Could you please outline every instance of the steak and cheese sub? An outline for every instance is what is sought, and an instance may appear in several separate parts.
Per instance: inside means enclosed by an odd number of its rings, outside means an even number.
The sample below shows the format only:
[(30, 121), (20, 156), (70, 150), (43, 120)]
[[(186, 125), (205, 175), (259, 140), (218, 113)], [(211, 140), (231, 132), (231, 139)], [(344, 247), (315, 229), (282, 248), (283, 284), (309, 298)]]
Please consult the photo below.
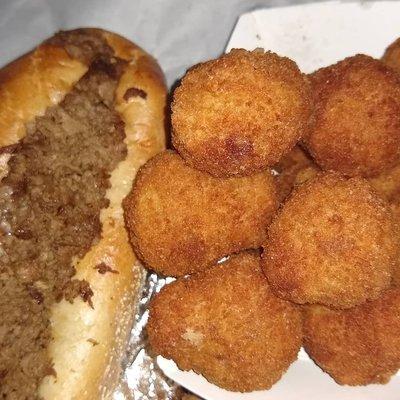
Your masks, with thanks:
[(118, 380), (121, 360), (125, 350), (143, 276), (142, 268), (132, 252), (124, 226), (121, 202), (130, 190), (137, 169), (152, 156), (164, 148), (164, 111), (166, 91), (162, 72), (154, 59), (134, 44), (115, 34), (98, 29), (79, 29), (58, 33), (31, 52), (0, 70), (0, 379), (0, 399), (107, 399)]

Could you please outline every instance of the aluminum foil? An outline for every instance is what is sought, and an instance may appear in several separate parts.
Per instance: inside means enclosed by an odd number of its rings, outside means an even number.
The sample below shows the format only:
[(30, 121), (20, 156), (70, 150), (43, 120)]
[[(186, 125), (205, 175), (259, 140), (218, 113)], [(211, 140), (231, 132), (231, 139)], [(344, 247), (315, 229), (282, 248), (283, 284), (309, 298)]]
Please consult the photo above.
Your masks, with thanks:
[(123, 367), (124, 372), (120, 383), (113, 395), (113, 400), (179, 400), (184, 399), (187, 394), (185, 390), (165, 376), (158, 366), (148, 344), (145, 327), (148, 319), (148, 307), (151, 300), (156, 293), (167, 283), (171, 282), (174, 278), (160, 278), (157, 274), (148, 272), (143, 279), (141, 293), (130, 338), (127, 352)]

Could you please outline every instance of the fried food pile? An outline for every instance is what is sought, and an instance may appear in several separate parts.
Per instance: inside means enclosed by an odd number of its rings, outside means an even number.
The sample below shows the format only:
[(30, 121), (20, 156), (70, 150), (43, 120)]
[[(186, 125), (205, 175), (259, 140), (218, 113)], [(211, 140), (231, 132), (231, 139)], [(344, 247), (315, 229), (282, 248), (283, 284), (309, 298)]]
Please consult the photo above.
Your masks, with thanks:
[(152, 352), (175, 361), (181, 370), (193, 370), (221, 388), (242, 392), (268, 389), (283, 376), (302, 346), (319, 367), (341, 385), (367, 385), (373, 383), (387, 383), (400, 367), (400, 45), (399, 40), (390, 45), (381, 60), (364, 55), (356, 55), (308, 75), (303, 74), (292, 60), (270, 52), (236, 50), (190, 69), (174, 93), (172, 105), (172, 149), (159, 154), (140, 169), (131, 192), (124, 202), (125, 219), (131, 242), (138, 256), (148, 268), (162, 275), (176, 277), (175, 281), (163, 287), (151, 303), (147, 331)]
[(151, 316), (147, 330), (154, 351), (174, 360), (183, 369), (191, 369), (202, 374), (210, 381), (229, 390), (250, 391), (270, 388), (280, 378), (282, 374), (296, 358), (302, 342), (302, 326), (300, 309), (296, 305), (276, 297), (266, 283), (260, 267), (260, 257), (256, 251), (234, 254), (228, 261), (198, 273), (176, 281), (164, 287), (151, 306), (150, 311)]

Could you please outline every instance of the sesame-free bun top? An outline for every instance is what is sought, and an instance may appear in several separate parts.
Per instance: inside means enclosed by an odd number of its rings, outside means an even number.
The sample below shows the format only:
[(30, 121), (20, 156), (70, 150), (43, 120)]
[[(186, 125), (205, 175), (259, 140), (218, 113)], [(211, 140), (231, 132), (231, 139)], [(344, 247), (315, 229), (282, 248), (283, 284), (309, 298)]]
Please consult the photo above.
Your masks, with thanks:
[(308, 130), (312, 108), (311, 92), (307, 78), (303, 76), (295, 63), (286, 57), (281, 57), (274, 53), (257, 50), (251, 52), (241, 49), (235, 49), (219, 58), (197, 65), (189, 70), (175, 91), (172, 106), (173, 143), (178, 152), (193, 166), (216, 176), (248, 175), (262, 170), (278, 162)]

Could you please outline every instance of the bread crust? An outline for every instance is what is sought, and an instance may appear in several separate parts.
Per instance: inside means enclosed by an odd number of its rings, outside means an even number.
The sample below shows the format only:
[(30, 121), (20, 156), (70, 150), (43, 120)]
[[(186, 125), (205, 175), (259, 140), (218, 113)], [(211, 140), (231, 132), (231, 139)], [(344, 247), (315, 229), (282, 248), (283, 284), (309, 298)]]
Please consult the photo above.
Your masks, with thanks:
[[(110, 202), (108, 207), (102, 210), (100, 215), (102, 230), (101, 238), (82, 259), (75, 261), (76, 278), (88, 281), (94, 293), (93, 308), (77, 298), (72, 304), (64, 300), (51, 307), (51, 326), (53, 339), (49, 346), (49, 351), (57, 376), (46, 376), (39, 388), (39, 395), (44, 399), (104, 399), (110, 397), (121, 373), (121, 363), (133, 318), (139, 291), (143, 281), (144, 271), (130, 247), (123, 220), (122, 200), (129, 192), (137, 169), (151, 157), (165, 147), (164, 114), (166, 88), (162, 72), (156, 61), (139, 47), (119, 35), (99, 29), (85, 28), (87, 32), (102, 36), (114, 50), (116, 56), (127, 61), (117, 87), (115, 98), (115, 109), (125, 124), (127, 156), (111, 174), (110, 185), (106, 195)], [(88, 69), (88, 65), (70, 56), (62, 46), (45, 43), (0, 70), (0, 151), (0, 179), (7, 174), (7, 164), (10, 154), (7, 147), (17, 143), (25, 134), (25, 125), (38, 116), (43, 115), (48, 107), (58, 104)], [(103, 261), (119, 273), (100, 273), (94, 267)], [(139, 89), (146, 96), (125, 96), (129, 88)]]

